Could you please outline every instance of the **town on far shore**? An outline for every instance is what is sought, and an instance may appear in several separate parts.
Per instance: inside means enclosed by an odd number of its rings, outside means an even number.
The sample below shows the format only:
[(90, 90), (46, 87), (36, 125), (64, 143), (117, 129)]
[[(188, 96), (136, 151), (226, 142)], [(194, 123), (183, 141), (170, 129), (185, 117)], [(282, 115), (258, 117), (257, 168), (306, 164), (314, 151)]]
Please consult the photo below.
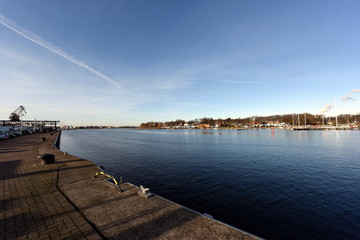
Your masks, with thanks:
[(85, 126), (62, 125), (61, 129), (65, 130), (78, 129), (111, 129), (115, 128), (136, 129), (238, 129), (265, 128), (283, 128), (293, 130), (322, 130), (333, 129), (356, 130), (360, 129), (360, 114), (343, 114), (336, 116), (315, 115), (307, 113), (300, 114), (292, 114), (263, 116), (255, 116), (244, 118), (235, 118), (237, 119), (228, 118), (224, 119), (220, 118), (216, 119), (208, 117), (205, 117), (188, 121), (179, 119), (172, 121), (167, 121), (163, 122), (159, 121), (150, 121), (145, 123), (141, 123), (140, 126), (110, 126), (105, 125), (97, 126), (98, 125)]
[(260, 116), (255, 116), (244, 118), (238, 118), (234, 119), (230, 118), (223, 119), (221, 118), (215, 119), (206, 117), (198, 119), (187, 121), (179, 119), (174, 121), (158, 122), (151, 121), (146, 123), (142, 123), (139, 128), (142, 129), (236, 129), (277, 127), (278, 128), (286, 128), (294, 130), (298, 130), (302, 129), (306, 130), (317, 129), (330, 129), (334, 128), (339, 129), (359, 129), (360, 125), (360, 114), (342, 114), (337, 116), (327, 117), (324, 115), (315, 115), (307, 113), (301, 114), (288, 114), (282, 115)]

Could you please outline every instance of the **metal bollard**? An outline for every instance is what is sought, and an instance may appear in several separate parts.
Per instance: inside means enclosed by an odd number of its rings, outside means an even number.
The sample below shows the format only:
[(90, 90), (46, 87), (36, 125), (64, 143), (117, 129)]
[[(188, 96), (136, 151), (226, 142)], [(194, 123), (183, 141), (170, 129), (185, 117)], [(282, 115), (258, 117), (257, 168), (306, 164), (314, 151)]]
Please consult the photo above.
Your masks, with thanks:
[(41, 154), (43, 155), (39, 155), (37, 158), (41, 159), (41, 163), (44, 164), (51, 164), (55, 162), (55, 155), (53, 154)]

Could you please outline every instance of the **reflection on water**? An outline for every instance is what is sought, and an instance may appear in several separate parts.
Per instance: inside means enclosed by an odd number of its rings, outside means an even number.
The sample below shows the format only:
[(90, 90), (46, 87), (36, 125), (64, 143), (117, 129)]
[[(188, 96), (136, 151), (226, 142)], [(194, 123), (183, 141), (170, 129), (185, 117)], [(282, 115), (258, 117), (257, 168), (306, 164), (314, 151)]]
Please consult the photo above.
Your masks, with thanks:
[(217, 131), (201, 131), (197, 132), (199, 131), (194, 131), (195, 133), (200, 134), (206, 134), (204, 135), (210, 134), (221, 135), (224, 133)]
[(211, 130), (80, 130), (63, 132), (61, 142), (62, 150), (96, 162), (106, 168), (109, 173), (138, 185), (142, 184), (156, 193), (200, 212), (205, 212), (225, 222), (268, 239), (357, 239), (360, 234), (359, 230), (360, 216), (360, 166), (359, 131), (317, 131), (257, 130), (229, 131)]

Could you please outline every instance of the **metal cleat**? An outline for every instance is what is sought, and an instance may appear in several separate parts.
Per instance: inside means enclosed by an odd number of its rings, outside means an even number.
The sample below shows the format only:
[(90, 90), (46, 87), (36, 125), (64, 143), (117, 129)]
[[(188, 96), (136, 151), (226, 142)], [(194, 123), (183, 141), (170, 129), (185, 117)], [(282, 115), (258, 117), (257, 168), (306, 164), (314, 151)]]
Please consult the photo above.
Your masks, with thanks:
[(152, 196), (153, 194), (148, 190), (150, 190), (149, 188), (145, 188), (141, 185), (140, 184), (140, 189), (142, 190), (138, 191), (138, 194), (143, 197), (148, 198)]

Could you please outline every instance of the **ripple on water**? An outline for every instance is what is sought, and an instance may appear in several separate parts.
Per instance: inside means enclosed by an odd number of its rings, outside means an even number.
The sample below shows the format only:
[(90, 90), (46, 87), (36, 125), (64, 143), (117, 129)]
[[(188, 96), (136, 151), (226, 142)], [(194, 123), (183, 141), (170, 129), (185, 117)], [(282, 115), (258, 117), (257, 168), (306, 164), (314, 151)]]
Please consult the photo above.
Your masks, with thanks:
[(124, 179), (138, 185), (142, 184), (150, 187), (153, 192), (201, 212), (205, 212), (225, 222), (268, 239), (357, 239), (360, 235), (360, 160), (360, 149), (357, 145), (360, 139), (360, 131), (316, 132), (300, 132), (276, 130), (273, 136), (270, 130), (242, 131), (219, 131), (205, 130), (164, 131), (112, 130), (88, 130), (64, 131), (61, 140), (61, 150), (94, 161), (116, 176), (124, 176)]

